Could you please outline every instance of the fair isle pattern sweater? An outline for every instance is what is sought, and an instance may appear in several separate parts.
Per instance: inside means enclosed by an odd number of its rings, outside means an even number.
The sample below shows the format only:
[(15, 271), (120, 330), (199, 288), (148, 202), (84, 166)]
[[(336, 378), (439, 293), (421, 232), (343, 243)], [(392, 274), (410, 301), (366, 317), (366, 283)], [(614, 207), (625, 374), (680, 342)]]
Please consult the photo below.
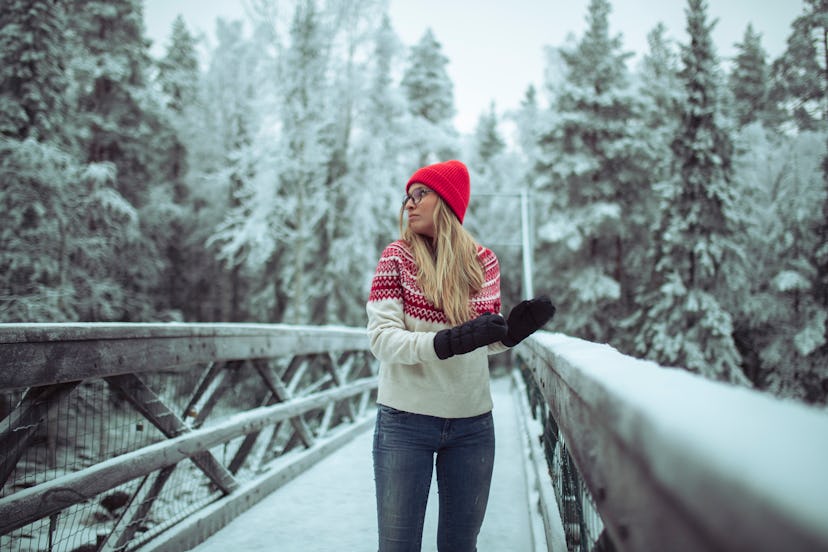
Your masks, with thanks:
[[(493, 409), (489, 385), (488, 355), (506, 350), (506, 346), (498, 343), (443, 360), (438, 359), (432, 342), (437, 331), (451, 327), (445, 314), (426, 298), (417, 281), (417, 265), (406, 242), (398, 240), (386, 247), (381, 256), (374, 276), (366, 309), (368, 317), (368, 333), (372, 352), (380, 360), (378, 403), (403, 411), (446, 418), (464, 418), (483, 414)], [(484, 269), (485, 279), (483, 288), (470, 299), (474, 314), (501, 313), (499, 261), (491, 250), (478, 245), (478, 257)]]

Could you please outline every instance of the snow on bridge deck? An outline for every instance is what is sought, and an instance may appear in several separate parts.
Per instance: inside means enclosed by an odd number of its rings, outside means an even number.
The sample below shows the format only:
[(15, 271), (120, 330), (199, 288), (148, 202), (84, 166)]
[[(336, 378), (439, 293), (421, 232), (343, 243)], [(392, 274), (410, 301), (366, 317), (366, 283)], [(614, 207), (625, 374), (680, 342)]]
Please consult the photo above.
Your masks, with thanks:
[[(247, 552), (270, 551), (288, 552), (375, 551), (377, 547), (377, 530), (371, 450), (373, 433), (373, 429), (362, 434), (336, 452), (241, 515), (223, 529), (192, 550), (196, 552)], [(520, 425), (509, 378), (492, 379), (496, 441), (495, 465), (488, 509), (478, 543), (479, 552), (533, 551), (532, 526), (539, 521), (530, 517), (528, 492), (523, 432)], [(432, 481), (423, 536), (423, 552), (436, 551), (437, 513), (437, 495), (436, 482)]]

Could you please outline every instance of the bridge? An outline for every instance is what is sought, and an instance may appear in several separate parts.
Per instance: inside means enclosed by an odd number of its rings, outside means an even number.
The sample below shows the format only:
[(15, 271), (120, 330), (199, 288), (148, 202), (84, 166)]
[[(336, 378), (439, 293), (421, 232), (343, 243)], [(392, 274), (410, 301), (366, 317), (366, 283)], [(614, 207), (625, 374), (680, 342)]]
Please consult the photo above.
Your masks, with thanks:
[[(376, 550), (371, 450), (378, 368), (362, 328), (227, 324), (0, 324), (0, 551), (185, 550)], [(479, 542), (481, 551), (730, 550), (828, 550), (828, 412), (622, 355), (612, 347), (541, 331), (511, 352), (511, 366), (493, 376), (497, 446), (493, 491)], [(430, 503), (423, 549), (433, 550), (435, 506)]]

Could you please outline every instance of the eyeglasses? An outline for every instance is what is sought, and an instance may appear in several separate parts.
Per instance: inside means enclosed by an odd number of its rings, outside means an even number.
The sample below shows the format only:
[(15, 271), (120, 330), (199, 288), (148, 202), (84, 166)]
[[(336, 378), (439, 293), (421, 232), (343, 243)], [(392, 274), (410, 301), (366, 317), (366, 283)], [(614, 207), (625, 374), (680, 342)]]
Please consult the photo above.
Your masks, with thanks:
[(426, 195), (432, 192), (432, 190), (424, 188), (418, 188), (411, 193), (405, 195), (402, 204), (404, 208), (407, 204), (410, 199), (415, 206), (419, 205), (423, 199)]

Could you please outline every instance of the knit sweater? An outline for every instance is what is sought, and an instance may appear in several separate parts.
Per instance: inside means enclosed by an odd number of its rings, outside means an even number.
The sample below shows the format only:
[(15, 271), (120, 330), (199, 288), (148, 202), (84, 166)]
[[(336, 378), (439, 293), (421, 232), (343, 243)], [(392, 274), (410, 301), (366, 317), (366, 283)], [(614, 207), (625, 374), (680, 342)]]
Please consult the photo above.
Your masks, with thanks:
[[(406, 242), (398, 240), (386, 247), (381, 256), (374, 276), (366, 309), (368, 317), (368, 332), (372, 353), (380, 360), (378, 403), (408, 412), (446, 418), (466, 418), (489, 412), (493, 407), (489, 385), (488, 355), (506, 350), (506, 346), (498, 343), (443, 360), (437, 357), (433, 344), (435, 332), (451, 327), (445, 313), (426, 298), (417, 281), (418, 269), (411, 251)], [(478, 245), (478, 256), (485, 273), (483, 288), (469, 300), (476, 316), (486, 312), (499, 313), (501, 305), (499, 265), (495, 253)]]

